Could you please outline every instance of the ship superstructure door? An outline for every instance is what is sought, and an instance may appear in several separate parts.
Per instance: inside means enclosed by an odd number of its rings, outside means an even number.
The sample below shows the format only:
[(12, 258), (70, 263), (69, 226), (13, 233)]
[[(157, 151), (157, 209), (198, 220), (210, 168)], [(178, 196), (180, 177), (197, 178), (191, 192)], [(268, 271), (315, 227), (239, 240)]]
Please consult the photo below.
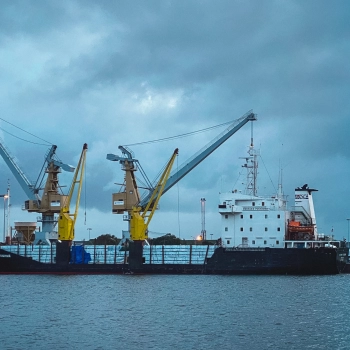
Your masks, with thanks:
[(248, 247), (248, 237), (242, 237), (242, 247)]

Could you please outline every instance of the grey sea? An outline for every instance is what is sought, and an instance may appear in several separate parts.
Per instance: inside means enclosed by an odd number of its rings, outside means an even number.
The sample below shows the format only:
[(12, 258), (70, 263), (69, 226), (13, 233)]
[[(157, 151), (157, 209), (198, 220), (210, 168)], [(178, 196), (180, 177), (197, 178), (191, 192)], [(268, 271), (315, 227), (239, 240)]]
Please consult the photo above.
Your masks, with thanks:
[(45, 275), (6, 275), (0, 277), (0, 349), (174, 349), (350, 349), (350, 308), (349, 303), (350, 275), (298, 277), (294, 276), (232, 276), (182, 275), (178, 276), (160, 275), (55, 276)]

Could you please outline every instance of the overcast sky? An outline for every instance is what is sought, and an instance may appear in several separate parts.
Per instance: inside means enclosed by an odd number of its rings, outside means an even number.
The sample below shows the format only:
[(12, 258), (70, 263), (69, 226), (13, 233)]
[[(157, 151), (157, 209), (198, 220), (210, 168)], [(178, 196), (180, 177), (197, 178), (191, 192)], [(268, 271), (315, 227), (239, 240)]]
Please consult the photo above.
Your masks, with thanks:
[[(119, 163), (106, 160), (107, 153), (120, 154), (118, 146), (174, 136), (235, 120), (252, 108), (259, 120), (254, 123), (254, 138), (256, 147), (261, 149), (258, 185), (260, 194), (273, 194), (278, 184), (279, 165), (283, 168), (283, 187), (290, 205), (294, 205), (294, 188), (306, 184), (319, 190), (314, 196), (319, 231), (330, 234), (332, 227), (337, 238), (348, 237), (350, 179), (350, 87), (350, 1), (233, 1), (166, 1), (90, 1), (86, 0), (30, 1), (3, 0), (0, 5), (0, 102), (1, 106), (0, 135), (4, 143), (28, 177), (35, 181), (44, 162), (44, 156), (51, 144), (57, 144), (57, 155), (62, 161), (76, 166), (84, 142), (88, 143), (86, 187), (81, 202), (76, 232), (76, 239), (88, 238), (88, 227), (93, 238), (106, 232), (121, 237), (121, 230), (127, 227), (121, 216), (111, 213), (112, 193), (118, 191), (124, 175)], [(220, 217), (217, 210), (220, 192), (239, 188), (245, 179), (240, 176), (242, 161), (239, 157), (246, 156), (250, 140), (250, 124), (242, 128), (208, 158), (163, 196), (150, 227), (151, 231), (161, 233), (170, 232), (182, 238), (191, 238), (201, 232), (201, 198), (206, 198), (206, 232), (214, 238), (220, 237)], [(175, 168), (224, 130), (215, 130), (167, 142), (129, 146), (152, 181), (177, 147), (180, 153)], [(27, 198), (4, 162), (0, 159), (0, 192), (5, 193), (9, 178), (11, 187), (11, 221), (36, 221), (37, 214), (27, 214), (21, 208)], [(61, 173), (60, 183), (69, 188), (73, 175)]]

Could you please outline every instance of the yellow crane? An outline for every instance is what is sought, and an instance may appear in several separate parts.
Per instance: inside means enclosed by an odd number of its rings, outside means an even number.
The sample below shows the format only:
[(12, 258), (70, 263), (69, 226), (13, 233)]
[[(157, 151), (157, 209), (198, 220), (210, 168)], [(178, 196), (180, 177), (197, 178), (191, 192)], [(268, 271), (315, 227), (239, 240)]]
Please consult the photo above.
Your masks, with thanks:
[(130, 218), (130, 239), (133, 241), (145, 241), (148, 237), (148, 226), (152, 218), (159, 201), (164, 189), (166, 183), (168, 179), (173, 165), (178, 152), (176, 148), (173, 154), (166, 166), (157, 184), (152, 193), (147, 205), (143, 208), (140, 206), (133, 206), (129, 212)]
[[(84, 176), (86, 155), (87, 149), (87, 144), (85, 143), (83, 147), (79, 162), (76, 168), (70, 190), (65, 202), (60, 211), (58, 222), (58, 239), (61, 241), (72, 241), (74, 238), (74, 231), (75, 223), (77, 218), (81, 192), (83, 176)], [(75, 207), (75, 211), (72, 213), (70, 213), (70, 204), (72, 199), (76, 184), (78, 184), (76, 202)]]
[[(132, 271), (137, 271), (141, 269), (144, 262), (143, 253), (143, 246), (144, 242), (148, 237), (148, 226), (157, 207), (160, 198), (163, 192), (164, 187), (169, 177), (171, 169), (178, 153), (178, 149), (176, 149), (167, 164), (156, 186), (153, 190), (150, 198), (145, 207), (136, 204), (130, 205), (125, 196), (120, 199), (120, 202), (128, 214), (130, 238), (129, 245), (129, 258), (128, 256), (129, 268)], [(137, 192), (137, 186), (136, 181), (132, 181), (129, 193), (133, 197)], [(133, 173), (135, 169), (133, 165), (129, 169), (129, 175), (127, 179), (134, 180)]]

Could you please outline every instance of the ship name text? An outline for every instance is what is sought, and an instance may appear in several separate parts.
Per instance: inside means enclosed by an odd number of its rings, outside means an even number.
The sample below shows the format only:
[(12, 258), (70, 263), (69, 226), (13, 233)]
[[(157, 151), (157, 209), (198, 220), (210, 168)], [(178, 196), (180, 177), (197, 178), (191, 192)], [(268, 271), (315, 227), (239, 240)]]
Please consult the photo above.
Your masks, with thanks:
[(243, 210), (248, 211), (265, 211), (270, 210), (266, 207), (260, 206), (246, 206), (248, 207), (243, 207)]

